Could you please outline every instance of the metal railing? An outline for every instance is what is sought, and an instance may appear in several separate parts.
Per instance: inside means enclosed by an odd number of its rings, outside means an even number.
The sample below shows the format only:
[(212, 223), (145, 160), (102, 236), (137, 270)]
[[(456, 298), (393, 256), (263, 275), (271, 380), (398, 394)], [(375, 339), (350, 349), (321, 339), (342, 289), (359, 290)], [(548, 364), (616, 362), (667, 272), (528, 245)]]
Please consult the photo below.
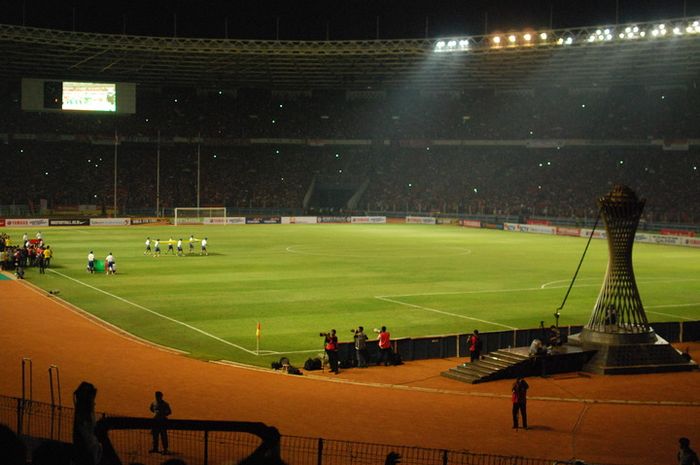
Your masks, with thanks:
[[(294, 436), (279, 436), (276, 429), (260, 423), (189, 420), (168, 420), (167, 426), (170, 445), (168, 457), (148, 452), (152, 446), (152, 419), (142, 418), (118, 417), (101, 412), (97, 428), (105, 432), (122, 463), (141, 463), (145, 465), (159, 465), (168, 458), (180, 458), (190, 465), (210, 465), (238, 463), (251, 455), (261, 450), (266, 442), (279, 446), (280, 458), (289, 465), (382, 465), (390, 453), (399, 454), (401, 465), (546, 465), (570, 463), (574, 462), (551, 459), (475, 453), (468, 451), (451, 450), (334, 440)], [(0, 422), (9, 426), (22, 437), (32, 439), (34, 444), (43, 440), (50, 440), (68, 443), (72, 441), (74, 408), (0, 395)]]

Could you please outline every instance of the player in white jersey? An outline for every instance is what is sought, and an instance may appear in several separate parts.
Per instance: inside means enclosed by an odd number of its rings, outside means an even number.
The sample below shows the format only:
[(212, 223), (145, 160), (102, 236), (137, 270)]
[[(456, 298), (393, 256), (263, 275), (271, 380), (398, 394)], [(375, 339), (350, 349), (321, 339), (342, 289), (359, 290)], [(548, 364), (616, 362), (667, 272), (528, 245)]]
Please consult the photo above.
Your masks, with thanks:
[(153, 256), (156, 257), (160, 256), (160, 243), (159, 239), (156, 239), (154, 243), (154, 247)]
[(192, 254), (194, 253), (194, 245), (195, 239), (193, 235), (190, 235), (189, 240), (189, 253)]
[(147, 237), (146, 241), (145, 242), (145, 246), (144, 255), (148, 255), (151, 254), (151, 242), (150, 237)]
[(88, 262), (87, 263), (87, 271), (92, 274), (94, 274), (95, 268), (94, 269), (95, 260), (95, 256), (93, 252), (94, 251), (90, 251), (87, 257)]
[(201, 248), (200, 255), (208, 255), (207, 248), (207, 238), (205, 237), (201, 242)]
[(110, 251), (105, 260), (105, 270), (106, 274), (115, 274), (116, 272), (116, 264), (115, 259), (111, 252)]
[(173, 246), (174, 242), (171, 236), (168, 241), (168, 248), (166, 252), (166, 254), (170, 253), (174, 254), (174, 250)]
[(182, 256), (183, 254), (182, 244), (182, 240), (180, 237), (177, 242), (177, 254), (178, 256)]

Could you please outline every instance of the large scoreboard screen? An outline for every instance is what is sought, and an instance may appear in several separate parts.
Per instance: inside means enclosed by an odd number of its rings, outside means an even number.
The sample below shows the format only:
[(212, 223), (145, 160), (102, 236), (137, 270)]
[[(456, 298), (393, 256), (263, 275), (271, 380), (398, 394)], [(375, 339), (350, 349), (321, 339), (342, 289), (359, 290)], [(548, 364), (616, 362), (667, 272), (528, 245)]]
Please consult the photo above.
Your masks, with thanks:
[(112, 83), (69, 82), (62, 82), (62, 105), (61, 109), (66, 110), (97, 111), (116, 112), (117, 103), (116, 100), (116, 84)]
[(77, 81), (69, 80), (55, 80), (22, 78), (22, 109), (26, 111), (71, 112), (133, 114), (136, 110), (136, 87), (134, 83)]

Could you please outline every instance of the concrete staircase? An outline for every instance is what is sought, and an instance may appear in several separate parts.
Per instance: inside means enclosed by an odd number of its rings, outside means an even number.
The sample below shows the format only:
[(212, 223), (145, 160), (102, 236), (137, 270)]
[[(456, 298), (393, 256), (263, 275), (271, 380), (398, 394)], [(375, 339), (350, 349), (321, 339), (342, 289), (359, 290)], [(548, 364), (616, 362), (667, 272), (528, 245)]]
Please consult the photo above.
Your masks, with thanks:
[(545, 355), (529, 356), (529, 347), (519, 347), (508, 349), (501, 349), (484, 355), (481, 360), (470, 363), (465, 363), (441, 373), (440, 375), (466, 383), (474, 384), (501, 379), (512, 379), (520, 377), (543, 376), (560, 373), (581, 371), (586, 363), (595, 355), (596, 350), (584, 350), (580, 347), (565, 344), (551, 350)]
[(440, 375), (453, 379), (467, 383), (474, 384), (501, 379), (514, 378), (518, 376), (525, 364), (532, 364), (533, 360), (527, 355), (527, 348), (518, 348), (514, 349), (501, 349), (484, 355), (481, 360), (476, 361), (473, 363), (465, 363), (441, 373)]

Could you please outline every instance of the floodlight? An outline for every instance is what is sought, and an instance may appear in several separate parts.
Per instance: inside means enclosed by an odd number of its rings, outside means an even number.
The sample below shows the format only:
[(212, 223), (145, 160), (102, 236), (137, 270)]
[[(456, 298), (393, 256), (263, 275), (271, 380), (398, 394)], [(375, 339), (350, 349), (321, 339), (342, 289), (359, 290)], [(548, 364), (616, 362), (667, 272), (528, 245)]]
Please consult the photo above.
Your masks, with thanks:
[(596, 35), (601, 35), (602, 33), (603, 32), (599, 29), (596, 30)]
[(500, 44), (501, 40), (500, 36), (496, 36), (492, 38), (492, 42), (497, 45)]
[(609, 35), (610, 33), (610, 29), (605, 29), (604, 32), (605, 35)]
[(645, 31), (641, 31), (640, 34), (641, 37), (645, 37), (646, 33)]
[(459, 47), (462, 48), (468, 48), (469, 44), (469, 41), (467, 40), (460, 40), (459, 43)]
[(657, 36), (659, 35), (659, 30), (655, 29), (653, 30), (652, 31), (652, 36), (656, 37)]
[(457, 44), (456, 40), (450, 40), (447, 45), (450, 48), (452, 48), (456, 46)]
[(682, 33), (680, 27), (674, 27), (673, 31), (674, 35), (682, 35)]
[(436, 42), (436, 49), (440, 49), (444, 48), (446, 44), (445, 41), (441, 41), (443, 40)]
[(531, 34), (527, 33), (523, 35), (523, 37), (525, 41), (530, 41), (531, 39)]
[(633, 32), (635, 33), (639, 32), (639, 28), (636, 26), (635, 25), (632, 29)]
[(564, 41), (562, 38), (560, 38), (557, 40), (557, 44), (562, 45)]
[(625, 35), (624, 33), (620, 33), (619, 36), (620, 39), (624, 39)]
[(630, 33), (632, 31), (631, 27), (626, 27), (625, 29), (625, 33)]
[(700, 21), (696, 21), (698, 20), (695, 21), (691, 24), (695, 27), (696, 27), (700, 26)]
[(510, 43), (515, 43), (516, 41), (516, 36), (514, 35), (509, 35), (508, 39)]
[(540, 38), (541, 40), (545, 40), (549, 37), (548, 36), (546, 32), (542, 32), (541, 34), (540, 32)]
[(605, 37), (605, 40), (608, 41), (612, 40), (612, 36), (611, 34), (607, 34)]
[(657, 27), (662, 30), (665, 29), (665, 24), (661, 24)]
[(573, 42), (573, 38), (571, 37), (567, 37), (565, 41), (563, 42), (567, 45), (571, 45)]
[(592, 34), (592, 35), (589, 36), (588, 41), (589, 42), (594, 42), (596, 40), (596, 36)]
[(689, 25), (686, 29), (686, 32), (691, 33), (695, 32), (694, 31), (692, 27), (690, 26)]

